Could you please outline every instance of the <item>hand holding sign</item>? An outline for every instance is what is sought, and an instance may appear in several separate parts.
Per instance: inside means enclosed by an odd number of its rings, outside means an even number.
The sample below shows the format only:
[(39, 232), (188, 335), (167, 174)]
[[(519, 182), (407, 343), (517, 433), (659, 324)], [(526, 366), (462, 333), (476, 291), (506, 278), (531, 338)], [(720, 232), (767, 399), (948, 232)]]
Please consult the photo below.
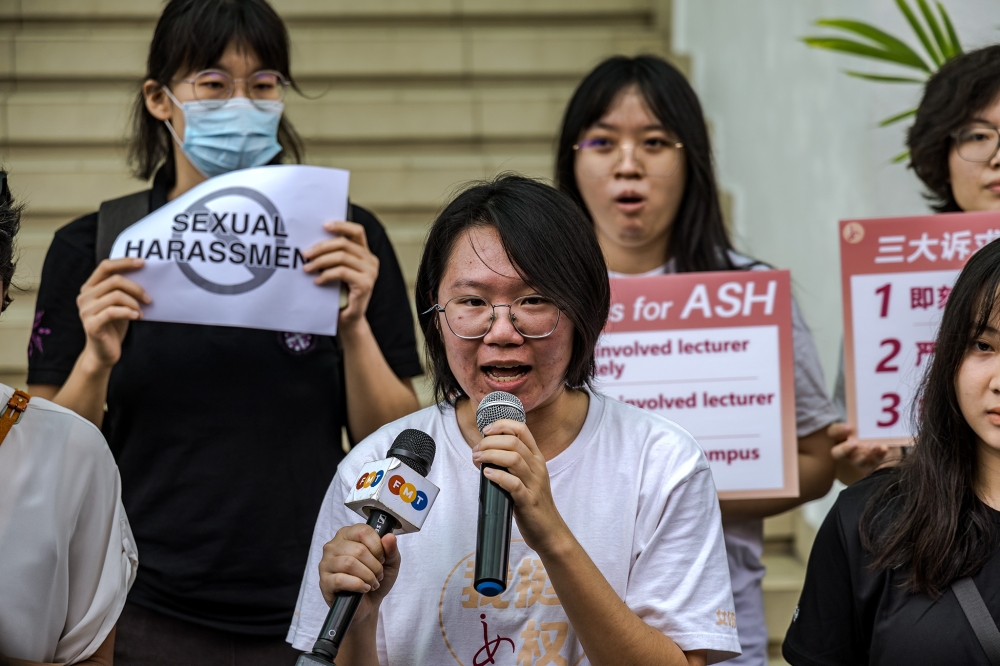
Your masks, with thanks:
[(369, 249), (364, 227), (357, 223), (344, 221), (333, 221), (324, 223), (324, 229), (338, 236), (317, 243), (302, 253), (308, 261), (303, 268), (308, 273), (317, 273), (314, 282), (319, 285), (340, 281), (348, 287), (348, 304), (340, 313), (339, 326), (341, 330), (352, 327), (361, 322), (367, 309), (379, 270), (379, 260)]
[(144, 265), (143, 259), (125, 258), (102, 261), (84, 284), (76, 300), (86, 336), (85, 355), (99, 367), (110, 368), (119, 361), (123, 341), (130, 321), (142, 318), (141, 305), (151, 304), (151, 299), (142, 287), (122, 275), (140, 268)]

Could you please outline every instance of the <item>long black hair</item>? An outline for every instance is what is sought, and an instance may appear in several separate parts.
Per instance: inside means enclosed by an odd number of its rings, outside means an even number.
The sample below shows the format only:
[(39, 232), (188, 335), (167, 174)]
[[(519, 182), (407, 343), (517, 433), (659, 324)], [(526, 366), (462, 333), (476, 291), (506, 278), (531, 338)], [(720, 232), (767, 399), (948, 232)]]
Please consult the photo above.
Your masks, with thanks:
[(910, 153), (910, 165), (929, 190), (925, 195), (936, 212), (957, 212), (962, 211), (954, 197), (950, 181), (949, 156), (953, 141), (953, 133), (1000, 98), (1000, 45), (994, 45), (966, 53), (945, 63), (927, 82), (914, 122), (907, 134), (907, 142)]
[(472, 228), (491, 227), (496, 230), (506, 254), (520, 277), (541, 295), (556, 303), (574, 326), (573, 348), (565, 379), (567, 386), (578, 388), (591, 383), (595, 368), (595, 345), (607, 318), (610, 305), (610, 290), (607, 272), (595, 231), (581, 209), (568, 197), (548, 185), (518, 175), (502, 175), (491, 181), (473, 183), (451, 201), (434, 222), (427, 238), (416, 278), (415, 301), (425, 340), (429, 368), (433, 376), (436, 397), (440, 401), (453, 403), (465, 394), (449, 367), (438, 312), (428, 310), (438, 302), (438, 290), (456, 242)]
[(673, 257), (678, 272), (729, 270), (735, 268), (729, 256), (732, 244), (723, 221), (708, 131), (697, 95), (680, 72), (661, 58), (649, 54), (636, 57), (615, 56), (604, 61), (583, 79), (571, 98), (564, 115), (558, 141), (555, 174), (556, 185), (586, 210), (574, 172), (575, 152), (573, 148), (587, 130), (604, 116), (625, 90), (636, 88), (656, 118), (683, 144), (686, 167), (686, 187), (682, 201), (671, 227), (666, 260)]
[[(273, 8), (264, 0), (171, 0), (164, 9), (156, 26), (150, 47), (144, 80), (153, 80), (162, 86), (168, 86), (174, 77), (214, 67), (230, 44), (235, 44), (242, 50), (256, 54), (263, 68), (278, 71), (295, 86), (290, 70), (290, 49), (287, 28)], [(153, 117), (146, 107), (144, 93), (140, 90), (134, 103), (132, 114), (132, 134), (129, 145), (128, 159), (134, 173), (139, 179), (148, 180), (162, 164), (172, 160), (172, 139), (164, 123)], [(276, 159), (300, 162), (304, 151), (302, 141), (284, 115), (278, 127), (278, 140), (283, 150)]]
[(0, 171), (0, 278), (3, 288), (3, 299), (0, 305), (0, 311), (5, 310), (12, 300), (9, 294), (16, 267), (15, 254), (15, 238), (20, 228), (20, 219), (23, 206), (14, 201), (7, 180), (7, 175), (6, 171)]
[(994, 241), (974, 254), (963, 269), (947, 301), (932, 360), (917, 399), (917, 433), (913, 452), (884, 477), (864, 508), (860, 524), (862, 543), (874, 556), (873, 569), (903, 567), (906, 574), (905, 584), (909, 590), (939, 597), (955, 579), (975, 574), (993, 553), (998, 543), (991, 510), (977, 497), (976, 486), (978, 469), (977, 438), (960, 410), (955, 385), (957, 374), (972, 344), (1000, 314), (1000, 241)]

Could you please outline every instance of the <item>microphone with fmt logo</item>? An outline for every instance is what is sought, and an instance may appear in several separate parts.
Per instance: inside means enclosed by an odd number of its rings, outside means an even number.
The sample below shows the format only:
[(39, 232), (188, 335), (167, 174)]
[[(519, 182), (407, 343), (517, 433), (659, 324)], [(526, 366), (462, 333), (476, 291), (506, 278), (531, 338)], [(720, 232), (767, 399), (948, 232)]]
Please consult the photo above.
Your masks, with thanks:
[[(345, 505), (368, 519), (367, 524), (376, 530), (380, 538), (391, 532), (399, 534), (419, 531), (440, 490), (425, 478), (433, 462), (436, 447), (433, 439), (425, 433), (414, 429), (406, 429), (396, 437), (385, 459), (365, 464), (346, 501)], [(312, 651), (299, 656), (296, 666), (320, 665), (331, 666), (362, 598), (361, 593), (341, 592), (336, 595)]]

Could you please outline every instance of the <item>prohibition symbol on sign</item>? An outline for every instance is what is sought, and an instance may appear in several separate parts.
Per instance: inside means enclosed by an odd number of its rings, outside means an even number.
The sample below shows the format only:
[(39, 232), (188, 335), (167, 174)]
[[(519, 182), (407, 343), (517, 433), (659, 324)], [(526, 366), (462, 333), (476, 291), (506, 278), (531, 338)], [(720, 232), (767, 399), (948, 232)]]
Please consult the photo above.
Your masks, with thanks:
[[(214, 282), (199, 274), (187, 261), (175, 260), (183, 274), (193, 283), (204, 290), (218, 294), (242, 294), (253, 290), (264, 284), (276, 271), (275, 267), (243, 265), (253, 276), (248, 280), (234, 284), (222, 284)], [(273, 220), (279, 220), (279, 212), (273, 202), (257, 190), (244, 187), (231, 187), (219, 190), (203, 197), (192, 204), (184, 211), (190, 216), (199, 213), (211, 212), (206, 205), (210, 202), (221, 198), (237, 196), (250, 199), (262, 207)], [(227, 248), (233, 243), (241, 239), (229, 230), (218, 231), (213, 229), (212, 234), (218, 240), (226, 244)], [(274, 240), (276, 245), (285, 245), (285, 239), (277, 236)], [(181, 239), (184, 232), (173, 232), (172, 239)]]

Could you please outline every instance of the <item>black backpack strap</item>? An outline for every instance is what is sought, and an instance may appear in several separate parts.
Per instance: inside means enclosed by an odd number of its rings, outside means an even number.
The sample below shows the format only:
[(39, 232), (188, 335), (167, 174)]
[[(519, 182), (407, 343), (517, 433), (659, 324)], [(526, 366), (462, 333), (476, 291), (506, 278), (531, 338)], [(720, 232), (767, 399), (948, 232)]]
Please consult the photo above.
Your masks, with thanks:
[(960, 605), (984, 650), (992, 666), (1000, 666), (1000, 631), (987, 608), (977, 587), (971, 578), (967, 577), (954, 581), (951, 586)]
[(150, 213), (150, 190), (146, 190), (102, 203), (99, 210), (95, 252), (97, 264), (109, 257), (115, 241), (121, 232)]

